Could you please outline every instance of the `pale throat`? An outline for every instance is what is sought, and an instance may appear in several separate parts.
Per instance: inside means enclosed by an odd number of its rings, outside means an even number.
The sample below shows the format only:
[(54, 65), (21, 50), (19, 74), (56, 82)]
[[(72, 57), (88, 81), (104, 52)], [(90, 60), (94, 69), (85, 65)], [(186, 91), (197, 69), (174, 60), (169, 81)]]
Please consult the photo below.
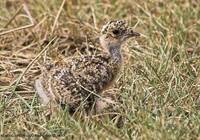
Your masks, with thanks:
[(115, 63), (121, 63), (122, 61), (121, 49), (121, 45), (117, 44), (118, 45), (112, 45), (108, 47), (108, 50), (110, 54), (112, 59), (113, 59)]
[(101, 36), (100, 38), (100, 42), (103, 48), (104, 48), (104, 52), (107, 52), (111, 57), (114, 62), (119, 64), (120, 63), (122, 62), (121, 47), (122, 44), (119, 42), (111, 42), (106, 39), (106, 36)]

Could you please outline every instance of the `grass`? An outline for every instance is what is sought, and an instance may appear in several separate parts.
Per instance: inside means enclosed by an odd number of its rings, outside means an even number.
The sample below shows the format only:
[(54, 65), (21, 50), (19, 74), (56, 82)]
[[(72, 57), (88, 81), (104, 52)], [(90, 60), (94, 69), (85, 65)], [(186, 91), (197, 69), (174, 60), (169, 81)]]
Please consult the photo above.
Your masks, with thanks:
[[(77, 139), (170, 139), (200, 139), (200, 95), (199, 82), (200, 60), (200, 8), (197, 0), (189, 0), (143, 1), (126, 0), (98, 1), (91, 1), (69, 0), (63, 1), (53, 0), (49, 1), (33, 0), (23, 7), (22, 1), (4, 0), (0, 2), (0, 134), (2, 138), (11, 137), (23, 137), (27, 136), (37, 138), (44, 136), (44, 138), (60, 136), (61, 139), (65, 137)], [(111, 120), (104, 119), (101, 124), (94, 119), (88, 119), (84, 120), (71, 118), (67, 113), (62, 111), (55, 116), (51, 120), (46, 120), (44, 113), (45, 109), (40, 104), (34, 90), (34, 80), (38, 78), (41, 65), (45, 58), (59, 59), (59, 57), (70, 57), (77, 54), (77, 50), (85, 51), (84, 48), (94, 48), (90, 46), (98, 46), (97, 40), (101, 26), (110, 19), (127, 19), (131, 25), (135, 27), (137, 31), (144, 35), (136, 41), (130, 41), (123, 50), (125, 57), (125, 65), (122, 70), (120, 77), (115, 85), (115, 87), (122, 97), (122, 104), (120, 110), (125, 119), (123, 128), (117, 128)], [(47, 45), (55, 37), (56, 41)], [(45, 49), (49, 50), (42, 54), (40, 52)], [(30, 12), (25, 11), (27, 5)]]

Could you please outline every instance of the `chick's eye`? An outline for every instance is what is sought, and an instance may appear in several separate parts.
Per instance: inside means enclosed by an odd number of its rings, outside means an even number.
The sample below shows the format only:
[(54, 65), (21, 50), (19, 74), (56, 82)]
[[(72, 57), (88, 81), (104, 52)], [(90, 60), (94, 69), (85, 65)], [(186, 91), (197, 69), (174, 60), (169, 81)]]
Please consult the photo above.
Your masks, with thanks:
[(115, 30), (114, 29), (113, 34), (118, 35), (119, 34), (119, 30)]

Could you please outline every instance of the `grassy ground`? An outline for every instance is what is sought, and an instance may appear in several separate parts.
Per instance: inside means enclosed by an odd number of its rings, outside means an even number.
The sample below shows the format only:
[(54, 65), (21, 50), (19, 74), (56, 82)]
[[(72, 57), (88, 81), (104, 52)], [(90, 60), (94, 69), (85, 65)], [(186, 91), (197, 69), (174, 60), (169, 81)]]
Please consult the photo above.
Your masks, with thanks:
[[(198, 0), (169, 0), (163, 1), (159, 0), (155, 1), (113, 0), (94, 1), (88, 0), (83, 1), (77, 0), (68, 0), (64, 3), (60, 0), (31, 0), (27, 5), (29, 10), (22, 6), (22, 2), (15, 0), (1, 0), (0, 3), (0, 131), (1, 137), (16, 136), (34, 136), (39, 139), (39, 135), (54, 136), (63, 136), (76, 139), (82, 138), (83, 139), (200, 139), (200, 90), (198, 86), (198, 77), (200, 69), (200, 8)], [(118, 129), (109, 119), (105, 119), (102, 123), (98, 123), (95, 119), (87, 119), (83, 121), (69, 117), (67, 113), (61, 112), (51, 119), (47, 121), (44, 115), (44, 109), (40, 104), (33, 88), (34, 81), (40, 73), (40, 65), (42, 64), (44, 56), (57, 59), (60, 56), (71, 56), (79, 50), (92, 46), (98, 44), (97, 38), (101, 27), (108, 19), (128, 19), (131, 25), (135, 27), (137, 31), (144, 35), (136, 41), (130, 41), (127, 46), (123, 51), (127, 61), (117, 82), (115, 87), (122, 97), (122, 103), (120, 112), (125, 118), (124, 126)], [(56, 41), (48, 47), (49, 51), (41, 55), (40, 53), (46, 46), (53, 37), (57, 37)]]

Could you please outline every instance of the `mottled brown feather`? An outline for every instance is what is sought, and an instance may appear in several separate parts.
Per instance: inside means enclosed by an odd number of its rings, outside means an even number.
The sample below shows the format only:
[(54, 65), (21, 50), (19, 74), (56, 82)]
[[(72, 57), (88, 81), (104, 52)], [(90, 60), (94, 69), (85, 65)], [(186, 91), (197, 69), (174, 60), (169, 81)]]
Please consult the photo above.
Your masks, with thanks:
[(84, 106), (86, 109), (91, 107), (94, 102), (96, 97), (93, 92), (97, 94), (103, 90), (108, 87), (108, 86), (115, 78), (120, 68), (121, 64), (112, 60), (112, 58), (107, 54), (103, 54), (95, 56), (84, 56), (76, 58), (73, 58), (64, 64), (60, 63), (51, 64), (52, 66), (45, 69), (43, 75), (42, 82), (50, 97), (55, 99), (58, 103), (67, 105), (70, 107), (77, 108), (81, 103), (83, 101), (87, 98), (88, 99), (84, 102)]

